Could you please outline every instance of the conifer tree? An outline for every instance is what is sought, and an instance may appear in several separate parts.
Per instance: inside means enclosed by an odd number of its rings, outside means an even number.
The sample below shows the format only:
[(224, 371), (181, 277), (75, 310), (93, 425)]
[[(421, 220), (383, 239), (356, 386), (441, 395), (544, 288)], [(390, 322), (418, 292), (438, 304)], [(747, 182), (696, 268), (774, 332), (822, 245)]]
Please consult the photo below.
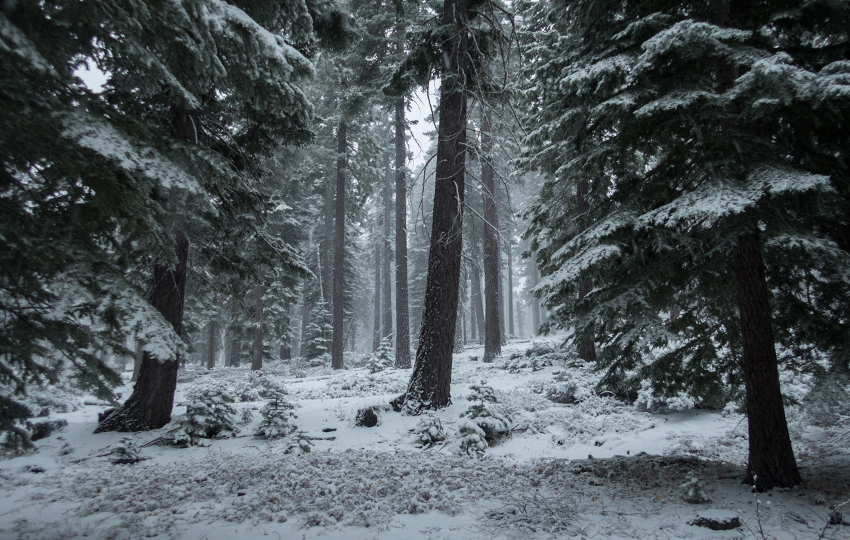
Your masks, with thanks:
[[(810, 270), (842, 267), (848, 258), (835, 233), (846, 224), (845, 200), (847, 173), (836, 141), (848, 132), (834, 121), (847, 115), (848, 66), (846, 33), (836, 31), (850, 22), (847, 6), (827, 2), (711, 2), (560, 2), (558, 6), (526, 5), (535, 43), (530, 68), (536, 80), (529, 94), (532, 114), (528, 161), (550, 176), (534, 209), (533, 232), (552, 241), (539, 251), (546, 302), (559, 325), (575, 323), (577, 339), (593, 336), (608, 385), (623, 385), (632, 377), (649, 379), (658, 393), (685, 390), (707, 400), (722, 392), (724, 375), (745, 385), (750, 449), (746, 481), (763, 489), (792, 486), (800, 481), (789, 438), (779, 386), (776, 342), (795, 332), (797, 341), (812, 339), (801, 322), (800, 302), (816, 314), (846, 303), (846, 284), (829, 270), (814, 297), (776, 295), (791, 268)], [(587, 193), (580, 224), (568, 202), (583, 194)], [(675, 307), (679, 317), (664, 318)], [(593, 289), (581, 286), (592, 278)], [(740, 368), (735, 353), (742, 350)]]

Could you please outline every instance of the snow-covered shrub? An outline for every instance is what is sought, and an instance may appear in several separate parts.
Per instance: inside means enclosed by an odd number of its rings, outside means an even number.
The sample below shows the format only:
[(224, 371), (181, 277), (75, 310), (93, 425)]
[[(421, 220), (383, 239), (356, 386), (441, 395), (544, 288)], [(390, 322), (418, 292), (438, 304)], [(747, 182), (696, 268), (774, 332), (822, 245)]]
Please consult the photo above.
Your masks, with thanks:
[(485, 432), (475, 422), (462, 417), (458, 424), (458, 439), (455, 444), (456, 449), (459, 454), (466, 454), (472, 456), (482, 456), (490, 446), (485, 438)]
[(677, 395), (668, 397), (655, 396), (652, 387), (651, 382), (645, 380), (638, 391), (634, 406), (639, 410), (655, 411), (662, 408), (669, 410), (685, 410), (692, 409), (695, 405), (695, 399), (681, 390)]
[(469, 387), (472, 392), (466, 399), (472, 404), (461, 414), (461, 418), (468, 420), (480, 428), (486, 441), (494, 443), (510, 432), (510, 419), (498, 411), (492, 406), (499, 402), (492, 387), (487, 386), (485, 381)]
[(287, 438), (283, 454), (289, 454), (299, 450), (302, 453), (309, 453), (311, 450), (313, 445), (305, 431), (298, 431), (293, 433)]
[(394, 354), (391, 339), (390, 337), (385, 337), (381, 342), (378, 348), (369, 358), (366, 367), (373, 374), (382, 371), (391, 367), (394, 365)]
[(258, 393), (270, 401), (259, 410), (263, 419), (257, 428), (255, 435), (271, 439), (287, 436), (296, 430), (296, 426), (290, 420), (297, 417), (293, 412), (294, 407), (287, 399), (287, 391), (283, 384), (276, 379), (269, 377), (257, 376)]
[(568, 404), (577, 403), (596, 395), (596, 390), (602, 375), (594, 371), (591, 365), (584, 364), (570, 366), (556, 373), (553, 381), (543, 382), (533, 382), (529, 384), (532, 392), (545, 395), (549, 400), (555, 403)]
[(290, 434), (298, 428), (290, 421), (297, 416), (292, 412), (295, 406), (283, 399), (275, 399), (270, 401), (259, 410), (263, 418), (255, 432), (255, 436), (264, 437), (270, 439), (284, 437)]
[(507, 370), (512, 373), (516, 373), (523, 369), (530, 369), (533, 371), (539, 371), (544, 367), (553, 366), (555, 362), (564, 362), (567, 357), (563, 352), (556, 351), (551, 345), (544, 343), (539, 344), (534, 344), (528, 349), (523, 352), (513, 354), (498, 367)]
[(711, 501), (705, 492), (704, 485), (696, 476), (691, 476), (688, 481), (681, 485), (680, 488), (682, 492), (682, 499), (686, 502), (693, 504), (699, 504)]
[(122, 437), (116, 446), (111, 449), (111, 454), (113, 457), (113, 463), (118, 464), (131, 464), (142, 460), (139, 449), (131, 437)]
[(324, 388), (308, 386), (304, 388), (294, 388), (292, 392), (294, 399), (331, 399), (374, 396), (389, 394), (402, 394), (407, 388), (409, 374), (402, 371), (391, 370), (370, 374), (365, 374), (361, 371), (338, 373), (327, 380)]
[(429, 448), (447, 439), (446, 433), (439, 418), (432, 413), (428, 413), (420, 419), (414, 431), (414, 435), (421, 447)]
[(249, 408), (244, 408), (240, 416), (241, 423), (244, 425), (250, 424), (253, 420), (253, 411)]
[(233, 405), (235, 398), (227, 384), (223, 381), (205, 381), (204, 384), (196, 384), (185, 393), (188, 401), (186, 413), (177, 417), (172, 421), (176, 426), (168, 432), (175, 444), (196, 444), (199, 438), (212, 438), (227, 430), (232, 430), (236, 411)]

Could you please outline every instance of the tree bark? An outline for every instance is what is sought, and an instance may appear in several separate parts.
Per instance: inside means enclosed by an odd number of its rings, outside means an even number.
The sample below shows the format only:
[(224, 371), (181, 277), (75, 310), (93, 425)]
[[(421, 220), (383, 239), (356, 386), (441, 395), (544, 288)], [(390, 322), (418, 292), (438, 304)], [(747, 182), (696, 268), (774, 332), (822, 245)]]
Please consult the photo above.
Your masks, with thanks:
[(508, 335), (512, 337), (515, 335), (514, 318), (513, 287), (512, 264), (512, 252), (510, 238), (506, 245), (507, 271), (507, 291), (508, 313)]
[[(579, 226), (579, 233), (583, 232), (589, 227), (589, 220), (586, 215), (589, 210), (589, 201), (586, 199), (589, 192), (589, 184), (586, 178), (582, 178), (578, 180), (576, 187), (576, 209)], [(579, 336), (577, 352), (579, 358), (587, 362), (596, 362), (597, 358), (594, 342), (592, 336)], [(582, 279), (579, 287), (578, 298), (580, 302), (593, 288), (592, 280), (588, 275)], [(580, 309), (578, 315), (585, 315), (588, 311), (585, 309)]]
[(749, 428), (749, 455), (745, 484), (754, 484), (760, 490), (767, 490), (776, 487), (791, 487), (802, 482), (793, 453), (780, 389), (778, 365), (775, 348), (764, 265), (758, 233), (740, 235), (734, 251), (734, 262), (737, 285), (743, 347), (743, 369), (745, 378), (747, 411)]
[(473, 262), (471, 274), (472, 287), (471, 288), (471, 300), (473, 304), (473, 310), (475, 314), (476, 323), (477, 339), (479, 344), (484, 344), (485, 328), (485, 323), (483, 301), (481, 287), (481, 273), (479, 268), (478, 251), (478, 245), (475, 238), (475, 228), (473, 223), (472, 232), (473, 237), (472, 246)]
[(486, 104), (482, 104), (481, 123), (481, 177), (484, 221), (483, 228), (483, 252), (485, 312), (484, 316), (485, 324), (484, 352), (483, 361), (487, 363), (493, 362), (495, 358), (501, 351), (501, 328), (499, 312), (500, 301), (499, 288), (499, 262), (498, 217), (495, 199), (495, 184), (494, 171), (490, 161), (491, 157), (492, 145), (490, 134), (490, 111)]
[(215, 355), (217, 351), (216, 345), (217, 329), (217, 325), (214, 319), (210, 321), (209, 330), (209, 335), (207, 355), (207, 369), (213, 369), (215, 366)]
[(232, 342), (234, 334), (232, 330), (228, 329), (225, 334), (225, 337), (223, 345), (224, 353), (224, 367), (231, 367), (232, 363)]
[(458, 304), (458, 314), (456, 320), (454, 343), (453, 352), (456, 353), (462, 353), (464, 350), (464, 345), (462, 337), (463, 332), (462, 323), (463, 311), (462, 306), (460, 301)]
[(241, 338), (237, 336), (232, 342), (231, 347), (232, 352), (231, 355), (231, 367), (237, 367), (240, 365), (242, 348), (241, 342)]
[(306, 354), (307, 336), (310, 320), (310, 307), (307, 296), (306, 284), (303, 290), (303, 299), (301, 319), (301, 327), (299, 343), (299, 349), (298, 356), (302, 357)]
[(256, 371), (262, 369), (263, 363), (263, 323), (264, 297), (265, 287), (261, 282), (255, 289), (255, 300), (253, 338), (251, 371)]
[(383, 194), (384, 204), (384, 240), (382, 278), (383, 286), (382, 301), (383, 305), (382, 328), (382, 338), (392, 338), (393, 332), (391, 268), (392, 264), (392, 232), (393, 228), (392, 215), (392, 187), (393, 173), (390, 163), (390, 156), (388, 152), (385, 156), (385, 177)]
[(324, 234), (321, 243), (319, 262), (321, 275), (319, 277), (320, 281), (321, 297), (327, 307), (332, 308), (333, 300), (331, 295), (333, 290), (332, 279), (332, 271), (334, 256), (335, 237), (334, 232), (334, 184), (327, 182), (325, 187), (324, 200)]
[(439, 409), (451, 404), (451, 372), (461, 264), (463, 206), (465, 193), (466, 122), (467, 118), (466, 89), (466, 70), (468, 59), (468, 0), (445, 0), (442, 21), (445, 26), (456, 26), (456, 31), (451, 32), (442, 44), (443, 74), (441, 85), (441, 97), (433, 216), (423, 317), (414, 369), (407, 391), (400, 399), (394, 400), (394, 406), (402, 405), (407, 414), (419, 414), (424, 409)]
[(338, 132), (336, 193), (334, 227), (334, 257), (333, 280), (333, 329), (331, 357), (333, 370), (343, 368), (344, 338), (343, 328), (344, 324), (344, 250), (345, 188), (345, 176), (347, 144), (346, 133), (347, 127), (345, 121), (340, 119)]
[(380, 241), (376, 237), (375, 248), (375, 277), (374, 300), (373, 344), (372, 351), (375, 352), (379, 347), (382, 335), (381, 314), (381, 308), (382, 304), (381, 299), (381, 251), (382, 253)]
[[(540, 317), (540, 302), (536, 295), (532, 294), (531, 304), (532, 302), (532, 321), (533, 323), (532, 336), (538, 335), (541, 322)], [(539, 283), (539, 272), (537, 264), (537, 255), (536, 251), (532, 255), (531, 263), (532, 283), (532, 289), (535, 289)]]
[(522, 338), (524, 335), (524, 330), (523, 325), (524, 321), (522, 315), (522, 308), (521, 304), (519, 300), (517, 300), (516, 303), (517, 330), (517, 337)]
[[(95, 433), (114, 431), (131, 432), (158, 429), (170, 422), (180, 358), (161, 361), (148, 353), (143, 352), (138, 378), (131, 395), (121, 407), (106, 418), (96, 429)], [(176, 252), (178, 263), (174, 269), (161, 264), (155, 265), (153, 273), (154, 284), (150, 299), (151, 304), (172, 326), (175, 333), (179, 336), (182, 331), (183, 308), (189, 241), (179, 228), (176, 234)]]
[(409, 317), (408, 286), (408, 273), (406, 203), (407, 196), (406, 175), (405, 119), (405, 109), (404, 98), (398, 98), (395, 104), (395, 180), (396, 191), (395, 196), (396, 272), (396, 352), (395, 367), (403, 369), (411, 368)]

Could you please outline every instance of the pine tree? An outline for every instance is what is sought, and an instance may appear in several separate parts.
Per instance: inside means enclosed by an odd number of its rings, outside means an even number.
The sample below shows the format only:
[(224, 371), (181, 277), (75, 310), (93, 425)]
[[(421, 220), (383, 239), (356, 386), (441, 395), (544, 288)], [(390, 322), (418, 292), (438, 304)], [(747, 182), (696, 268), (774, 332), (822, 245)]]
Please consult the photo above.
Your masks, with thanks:
[[(242, 7), (231, 4), (213, 4), (201, 0), (168, 5), (166, 10), (121, 12), (125, 17), (91, 17), (110, 21), (99, 30), (104, 55), (96, 57), (110, 77), (107, 100), (122, 111), (140, 119), (166, 139), (192, 171), (197, 184), (211, 196), (197, 197), (172, 189), (167, 198), (170, 224), (176, 229), (176, 266), (171, 264), (175, 255), (164, 257), (154, 268), (152, 300), (177, 334), (181, 332), (185, 281), (185, 262), (189, 248), (188, 230), (198, 235), (221, 226), (256, 235), (256, 209), (262, 200), (246, 179), (257, 178), (260, 159), (281, 143), (306, 141), (310, 136), (307, 126), (311, 110), (303, 92), (296, 86), (299, 80), (313, 72), (312, 64), (306, 57), (316, 39), (309, 5), (295, 1), (284, 11), (278, 4), (253, 2)], [(143, 358), (138, 382), (124, 406), (101, 424), (98, 431), (158, 428), (169, 420), (176, 376), (175, 362), (159, 362), (151, 356)], [(271, 246), (275, 258), (286, 266), (299, 266), (292, 250)], [(195, 36), (193, 41), (172, 39), (174, 33)], [(220, 201), (215, 211), (207, 211), (208, 201)], [(241, 126), (237, 131), (225, 130), (222, 126)], [(227, 92), (210, 92), (214, 87), (227, 88)], [(288, 44), (299, 43), (300, 51)], [(208, 221), (193, 219), (203, 215)]]
[[(529, 161), (550, 175), (535, 211), (534, 232), (556, 231), (540, 252), (546, 299), (560, 325), (575, 321), (576, 337), (591, 336), (604, 345), (597, 353), (609, 384), (622, 384), (633, 376), (648, 378), (659, 392), (683, 390), (708, 400), (722, 392), (724, 375), (744, 383), (750, 430), (747, 483), (757, 475), (759, 489), (798, 484), (800, 478), (791, 448), (778, 381), (776, 337), (797, 333), (796, 339), (808, 340), (798, 303), (815, 312), (829, 311), (829, 303), (846, 304), (846, 287), (835, 273), (826, 273), (817, 299), (777, 295), (791, 269), (838, 268), (848, 259), (836, 233), (847, 221), (842, 212), (847, 176), (836, 142), (848, 129), (835, 124), (836, 115), (846, 117), (848, 102), (837, 97), (847, 90), (847, 41), (834, 31), (850, 22), (848, 7), (825, 2), (729, 2), (714, 0), (708, 3), (650, 2), (565, 2), (554, 12), (543, 6), (528, 6), (535, 44), (531, 69), (537, 80), (529, 95), (534, 108)], [(586, 230), (571, 220), (576, 214), (565, 202), (583, 193), (587, 181)], [(576, 301), (586, 279), (593, 279), (593, 289)], [(679, 317), (664, 318), (675, 307)], [(785, 314), (780, 328), (776, 313)], [(830, 47), (814, 45), (822, 38)]]
[(317, 309), (314, 312), (307, 330), (304, 351), (302, 355), (308, 359), (314, 359), (329, 354), (332, 340), (333, 328), (331, 315), (327, 310), (323, 302), (320, 302)]

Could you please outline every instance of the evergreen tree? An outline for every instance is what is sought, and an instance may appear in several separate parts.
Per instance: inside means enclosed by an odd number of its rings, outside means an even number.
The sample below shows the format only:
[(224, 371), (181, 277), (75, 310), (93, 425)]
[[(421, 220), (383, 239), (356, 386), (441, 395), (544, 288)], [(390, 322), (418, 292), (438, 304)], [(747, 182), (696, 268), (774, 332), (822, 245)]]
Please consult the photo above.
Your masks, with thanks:
[[(847, 61), (848, 41), (843, 30), (850, 21), (847, 5), (825, 2), (712, 2), (560, 2), (557, 6), (527, 5), (534, 83), (527, 94), (532, 108), (528, 162), (550, 176), (534, 209), (533, 228), (544, 278), (541, 288), (558, 325), (575, 324), (575, 339), (593, 338), (602, 347), (597, 351), (608, 385), (623, 385), (630, 377), (649, 378), (658, 393), (685, 390), (705, 400), (721, 393), (725, 382), (744, 381), (749, 427), (750, 454), (746, 481), (763, 489), (798, 484), (800, 478), (791, 448), (779, 387), (775, 338), (796, 333), (797, 341), (808, 341), (800, 302), (811, 312), (828, 312), (834, 305), (846, 305), (846, 284), (832, 269), (846, 267), (848, 252), (841, 246), (839, 230), (844, 230), (847, 175), (838, 141), (848, 131), (834, 119), (847, 117)], [(822, 288), (806, 299), (800, 292), (780, 296), (789, 268), (821, 272)], [(847, 334), (838, 324), (829, 331)], [(675, 306), (678, 317), (666, 317)], [(590, 278), (594, 288), (581, 287)]]
[(306, 332), (305, 349), (302, 355), (308, 359), (315, 359), (330, 353), (333, 332), (332, 317), (326, 308), (323, 302), (320, 302), (312, 317)]

